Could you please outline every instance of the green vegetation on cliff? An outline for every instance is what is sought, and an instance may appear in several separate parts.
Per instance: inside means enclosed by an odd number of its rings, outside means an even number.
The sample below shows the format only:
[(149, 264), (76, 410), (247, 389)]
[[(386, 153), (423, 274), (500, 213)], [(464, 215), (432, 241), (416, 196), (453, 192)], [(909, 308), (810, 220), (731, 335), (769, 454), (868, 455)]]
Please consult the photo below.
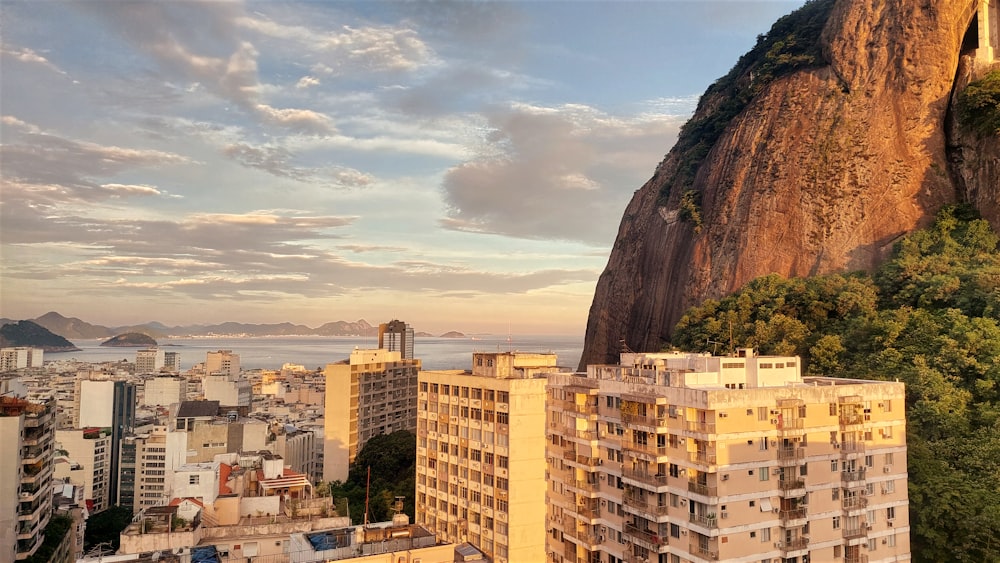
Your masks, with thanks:
[(684, 125), (672, 151), (678, 155), (679, 162), (673, 177), (663, 184), (660, 196), (665, 199), (678, 180), (685, 190), (692, 188), (697, 171), (709, 152), (731, 121), (744, 110), (751, 100), (775, 79), (800, 69), (825, 64), (821, 51), (820, 35), (836, 0), (809, 0), (800, 8), (776, 21), (767, 34), (758, 36), (755, 46), (740, 58), (732, 69), (708, 88), (701, 98), (695, 116)]
[(676, 326), (673, 344), (687, 350), (712, 350), (711, 342), (732, 342), (736, 347), (753, 346), (765, 354), (796, 354), (803, 357), (807, 374), (882, 380), (898, 380), (906, 383), (906, 403), (911, 539), (915, 561), (1000, 561), (1000, 429), (1000, 253), (997, 236), (988, 224), (963, 207), (942, 209), (932, 227), (909, 235), (896, 245), (892, 259), (872, 276), (857, 274), (786, 280), (774, 275), (756, 279), (735, 294), (718, 301), (711, 300), (689, 311)]
[(981, 79), (971, 83), (958, 95), (958, 111), (961, 124), (983, 135), (1000, 135), (1000, 69), (990, 72)]

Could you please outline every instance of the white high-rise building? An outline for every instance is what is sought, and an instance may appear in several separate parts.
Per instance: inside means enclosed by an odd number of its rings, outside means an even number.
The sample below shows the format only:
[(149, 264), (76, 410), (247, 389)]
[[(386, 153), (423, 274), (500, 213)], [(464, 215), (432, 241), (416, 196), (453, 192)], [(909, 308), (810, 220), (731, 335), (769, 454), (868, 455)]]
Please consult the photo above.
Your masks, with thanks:
[(165, 351), (159, 348), (149, 348), (136, 351), (136, 374), (142, 374), (155, 373), (161, 370), (165, 365)]
[(0, 372), (12, 371), (32, 367), (41, 367), (43, 363), (43, 350), (38, 348), (20, 347), (0, 348)]

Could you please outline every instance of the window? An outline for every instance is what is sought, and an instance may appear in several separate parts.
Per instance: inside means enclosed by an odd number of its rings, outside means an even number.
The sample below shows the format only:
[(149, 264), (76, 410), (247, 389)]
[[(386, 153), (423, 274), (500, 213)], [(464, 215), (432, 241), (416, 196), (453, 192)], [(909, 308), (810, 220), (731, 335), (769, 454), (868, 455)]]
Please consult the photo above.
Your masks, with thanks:
[(894, 457), (892, 452), (890, 452), (885, 454), (884, 460), (884, 464), (890, 466), (893, 464)]
[(492, 465), (494, 462), (494, 454), (489, 452), (484, 452), (483, 462), (486, 464)]
[(192, 485), (196, 485), (200, 484), (200, 475), (189, 475), (189, 484)]
[(832, 519), (832, 525), (834, 530), (840, 529), (841, 525), (841, 517), (839, 516), (834, 516)]
[(800, 476), (807, 476), (808, 474), (808, 465), (807, 463), (800, 466), (799, 471)]
[(428, 383), (426, 382), (421, 382), (420, 385), (420, 391), (425, 392), (429, 391), (428, 390)]
[(895, 492), (894, 480), (890, 480), (883, 483), (883, 491), (887, 494), (891, 494)]
[(674, 477), (675, 478), (679, 477), (679, 466), (675, 464), (671, 463), (669, 466), (669, 473), (670, 477)]
[(508, 490), (509, 486), (509, 482), (507, 478), (504, 478), (500, 477), (498, 478), (497, 479), (497, 488), (501, 490)]
[(869, 468), (875, 467), (874, 466), (874, 456), (872, 455), (866, 455), (865, 458), (865, 466)]
[(878, 543), (878, 542), (877, 538), (869, 538), (868, 543), (868, 550), (871, 551), (875, 551), (877, 547)]
[(895, 534), (891, 534), (891, 535), (885, 537), (888, 546), (891, 547), (895, 547), (896, 545), (896, 538)]
[(770, 473), (769, 468), (765, 467), (763, 467), (759, 472), (759, 481), (768, 481)]
[(509, 424), (509, 416), (507, 412), (496, 412), (496, 422), (499, 424)]
[(675, 524), (670, 524), (670, 536), (676, 538), (680, 538), (680, 529), (679, 525)]
[(768, 407), (757, 407), (758, 419), (760, 421), (764, 421), (768, 420)]
[(500, 468), (507, 469), (509, 464), (509, 457), (505, 456), (500, 455), (502, 456), (497, 456), (497, 460), (498, 460), (497, 466)]
[(498, 499), (496, 502), (496, 510), (500, 511), (501, 512), (508, 512), (508, 501), (506, 500)]
[(833, 554), (834, 558), (839, 559), (842, 555), (842, 546), (840, 545), (834, 545), (833, 548)]
[(768, 450), (768, 438), (766, 437), (762, 437), (759, 441), (759, 447), (760, 451), (764, 451)]
[(890, 520), (894, 519), (895, 517), (895, 507), (887, 507), (886, 510), (886, 518)]
[(502, 403), (509, 403), (509, 392), (505, 391), (498, 391), (497, 394), (497, 402)]
[(770, 541), (771, 533), (769, 532), (771, 532), (770, 528), (764, 528), (762, 529), (761, 530), (761, 543), (765, 543)]
[(838, 471), (838, 464), (837, 460), (832, 460), (831, 463), (831, 471), (834, 472)]

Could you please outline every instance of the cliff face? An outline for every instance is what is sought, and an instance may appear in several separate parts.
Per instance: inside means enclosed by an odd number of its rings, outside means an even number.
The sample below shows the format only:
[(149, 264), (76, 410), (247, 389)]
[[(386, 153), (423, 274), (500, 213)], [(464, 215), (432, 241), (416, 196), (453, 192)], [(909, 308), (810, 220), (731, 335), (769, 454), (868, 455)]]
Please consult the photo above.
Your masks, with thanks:
[[(591, 310), (581, 365), (614, 361), (623, 343), (633, 350), (659, 350), (687, 307), (730, 293), (753, 278), (770, 273), (799, 276), (872, 268), (885, 259), (897, 237), (926, 225), (943, 204), (969, 200), (1000, 229), (1000, 141), (963, 133), (957, 125), (948, 127), (953, 89), (963, 87), (958, 63), (962, 60), (975, 72), (970, 56), (968, 29), (975, 22), (980, 0), (890, 0), (879, 2), (819, 0), (803, 9), (822, 9), (825, 22), (817, 39), (820, 58), (762, 84), (759, 79), (769, 61), (787, 61), (771, 47), (764, 62), (741, 61), (729, 78), (730, 92), (714, 85), (705, 95), (678, 143), (628, 205), (607, 266), (598, 284)], [(742, 95), (745, 104), (711, 141), (702, 160), (690, 137)]]

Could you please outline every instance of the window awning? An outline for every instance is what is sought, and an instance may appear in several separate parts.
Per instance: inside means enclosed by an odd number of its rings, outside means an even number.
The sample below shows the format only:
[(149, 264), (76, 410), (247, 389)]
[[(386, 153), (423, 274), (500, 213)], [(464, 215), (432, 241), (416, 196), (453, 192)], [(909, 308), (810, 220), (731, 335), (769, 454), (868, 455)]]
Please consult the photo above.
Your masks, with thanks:
[(761, 512), (773, 512), (773, 507), (769, 498), (765, 498), (758, 501), (758, 504)]

